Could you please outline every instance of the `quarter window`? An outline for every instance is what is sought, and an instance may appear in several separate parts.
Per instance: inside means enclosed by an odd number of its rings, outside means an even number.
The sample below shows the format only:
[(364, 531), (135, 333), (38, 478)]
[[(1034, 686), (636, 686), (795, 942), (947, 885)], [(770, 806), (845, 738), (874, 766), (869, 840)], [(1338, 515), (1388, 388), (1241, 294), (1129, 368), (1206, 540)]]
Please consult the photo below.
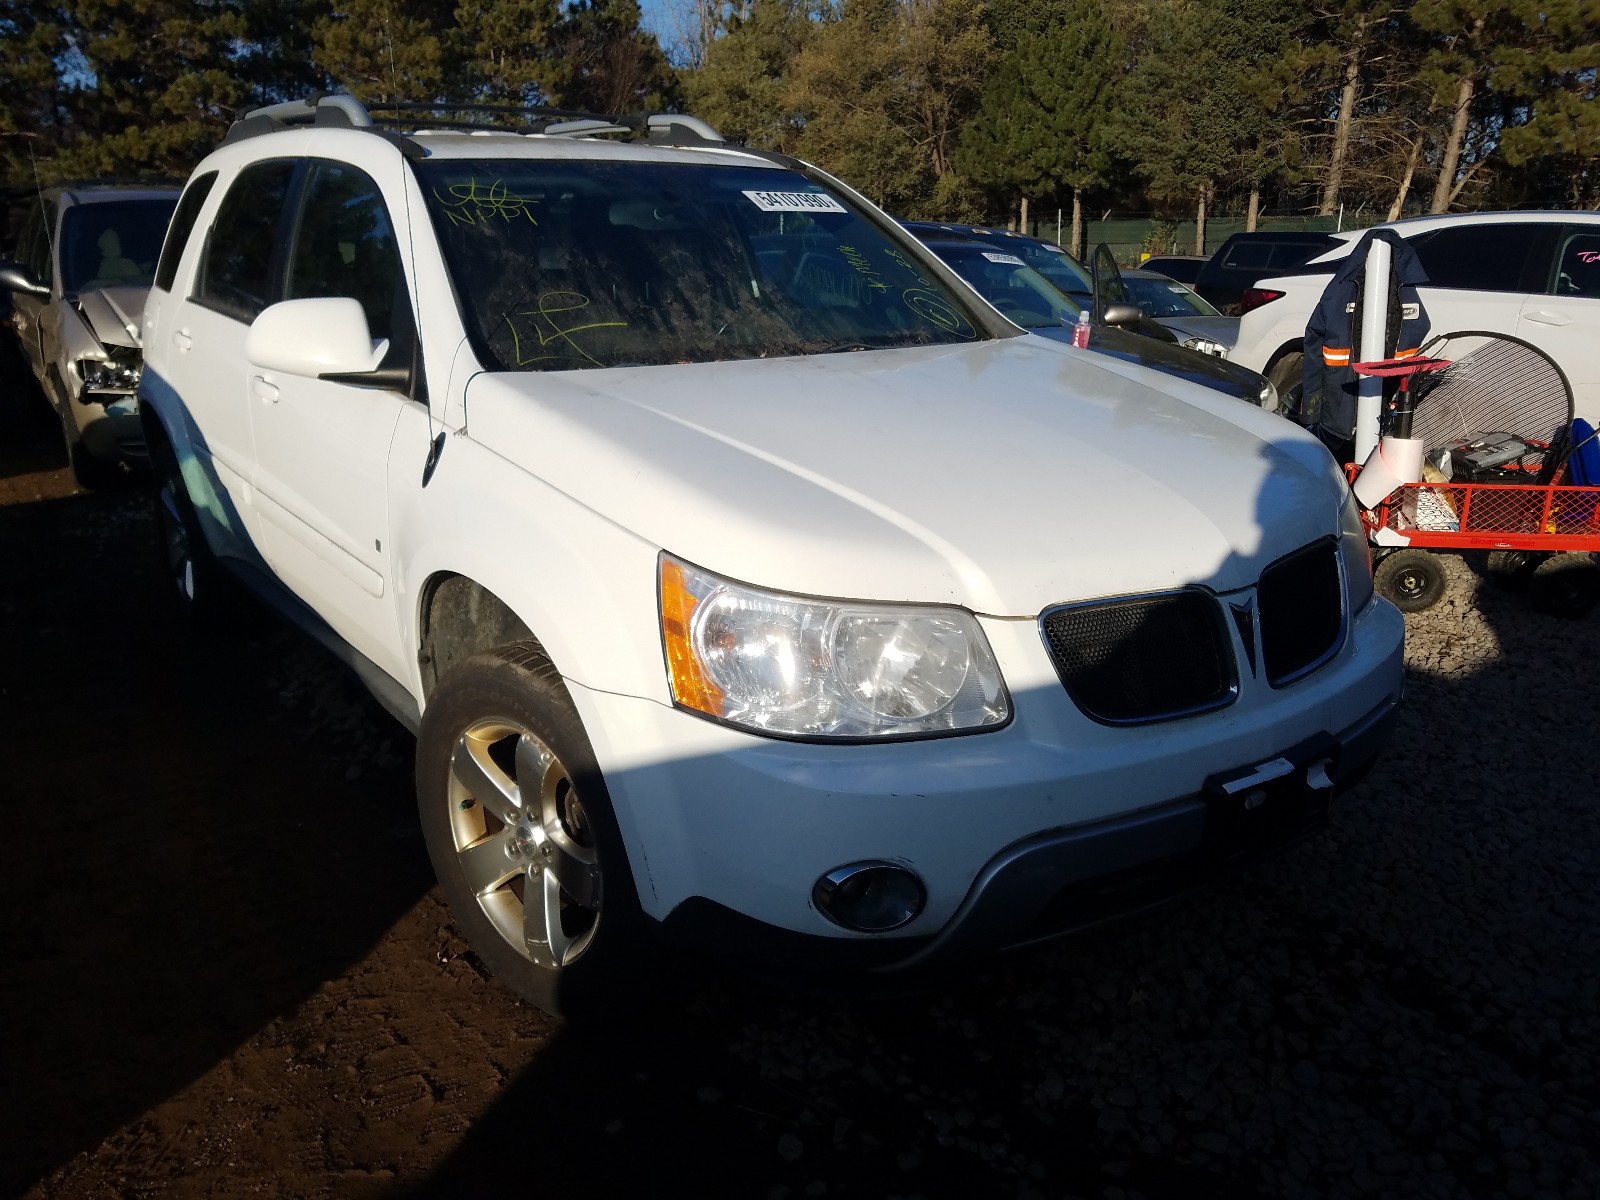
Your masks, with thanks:
[(1582, 233), (1568, 236), (1562, 248), (1558, 261), (1558, 271), (1555, 290), (1558, 295), (1600, 298), (1600, 234)]
[(321, 162), (313, 164), (305, 190), (286, 280), (285, 299), (352, 296), (362, 304), (372, 338), (393, 338), (397, 330), (408, 329), (406, 296), (395, 235), (378, 188), (367, 174), (343, 164)]
[(233, 182), (223, 200), (209, 234), (195, 297), (200, 303), (243, 321), (250, 321), (272, 302), (273, 253), (283, 209), (296, 166), (290, 159), (257, 163), (245, 168)]
[(210, 172), (189, 184), (180, 200), (169, 227), (159, 260), (154, 286), (164, 291), (171, 290), (182, 255), (199, 214), (217, 178), (217, 172)]
[(1507, 292), (1530, 290), (1524, 284), (1530, 260), (1537, 248), (1540, 226), (1531, 224), (1480, 224), (1441, 229), (1418, 237), (1412, 244), (1431, 286), (1441, 288)]

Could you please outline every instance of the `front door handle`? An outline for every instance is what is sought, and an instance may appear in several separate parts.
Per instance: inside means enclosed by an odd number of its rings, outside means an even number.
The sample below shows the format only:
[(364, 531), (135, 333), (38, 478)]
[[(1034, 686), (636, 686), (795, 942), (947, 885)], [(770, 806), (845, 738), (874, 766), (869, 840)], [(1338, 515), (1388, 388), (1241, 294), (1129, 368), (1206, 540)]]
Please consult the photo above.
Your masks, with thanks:
[(1550, 326), (1563, 327), (1572, 324), (1572, 318), (1564, 314), (1542, 310), (1536, 310), (1524, 314), (1525, 318), (1532, 322)]
[(193, 342), (191, 337), (187, 331), (181, 329), (174, 332), (172, 339), (172, 343), (179, 351), (186, 352), (192, 347)]
[(268, 403), (276, 403), (279, 398), (279, 388), (261, 376), (253, 376), (251, 381), (252, 393), (259, 399)]

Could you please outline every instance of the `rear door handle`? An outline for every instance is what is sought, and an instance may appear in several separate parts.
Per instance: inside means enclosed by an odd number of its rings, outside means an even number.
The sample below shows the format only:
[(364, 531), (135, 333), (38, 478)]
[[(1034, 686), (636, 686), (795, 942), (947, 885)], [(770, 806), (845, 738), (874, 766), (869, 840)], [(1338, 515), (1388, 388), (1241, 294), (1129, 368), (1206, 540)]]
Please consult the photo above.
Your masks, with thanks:
[(193, 342), (191, 337), (186, 330), (179, 330), (174, 332), (172, 339), (173, 344), (179, 351), (188, 351), (192, 346)]
[(279, 398), (279, 388), (261, 376), (253, 376), (251, 382), (252, 392), (258, 399), (270, 403), (276, 403)]
[(1524, 314), (1525, 318), (1529, 321), (1545, 325), (1563, 327), (1572, 324), (1572, 318), (1564, 314), (1542, 310), (1536, 310)]

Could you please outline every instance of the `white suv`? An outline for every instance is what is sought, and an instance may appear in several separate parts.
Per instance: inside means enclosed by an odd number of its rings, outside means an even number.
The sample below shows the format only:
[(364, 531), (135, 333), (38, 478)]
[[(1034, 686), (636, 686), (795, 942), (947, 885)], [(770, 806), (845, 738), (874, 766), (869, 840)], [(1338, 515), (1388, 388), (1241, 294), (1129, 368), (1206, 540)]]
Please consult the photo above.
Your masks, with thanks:
[(1024, 334), (991, 312), (909, 234), (845, 185), (798, 161), (730, 146), (693, 118), (533, 122), (519, 129), (377, 127), (348, 96), (255, 113), (196, 169), (178, 209), (146, 316), (148, 367), (141, 387), (175, 582), (199, 617), (224, 566), (303, 619), (416, 734), (420, 817), (446, 900), (487, 964), (522, 994), (557, 1012), (604, 1000), (651, 932), (796, 966), (900, 970), (1042, 938), (1190, 884), (1201, 866), (1248, 860), (1309, 830), (1377, 752), (1402, 689), (1402, 618), (1372, 593), (1365, 536), (1338, 471), (1320, 444), (1284, 420), (1180, 380)]
[[(1416, 252), (1430, 283), (1419, 290), (1434, 334), (1479, 331), (1516, 335), (1538, 347), (1563, 369), (1573, 389), (1576, 415), (1600, 423), (1600, 246), (1600, 214), (1592, 212), (1520, 211), (1453, 214), (1407, 219), (1390, 224)], [(1302, 346), (1307, 322), (1338, 264), (1365, 230), (1339, 234), (1342, 244), (1308, 263), (1293, 276), (1260, 280), (1247, 301), (1258, 305), (1245, 313), (1229, 359), (1267, 375), (1293, 412), (1301, 389)]]

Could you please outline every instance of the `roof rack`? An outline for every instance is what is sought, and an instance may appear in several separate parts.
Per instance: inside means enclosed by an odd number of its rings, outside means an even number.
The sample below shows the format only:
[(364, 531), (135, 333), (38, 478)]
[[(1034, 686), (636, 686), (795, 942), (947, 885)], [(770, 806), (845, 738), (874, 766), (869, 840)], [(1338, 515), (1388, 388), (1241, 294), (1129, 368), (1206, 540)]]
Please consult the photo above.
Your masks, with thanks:
[[(413, 147), (407, 153), (417, 154), (421, 151), (398, 131), (430, 129), (501, 132), (575, 138), (614, 133), (641, 135), (653, 144), (727, 147), (731, 145), (709, 123), (690, 115), (653, 113), (603, 114), (549, 107), (446, 102), (401, 103), (365, 105), (350, 93), (320, 93), (247, 111), (232, 124), (222, 144), (283, 129), (306, 125), (366, 129)], [(520, 123), (509, 126), (498, 118), (523, 117)], [(413, 114), (464, 114), (457, 117), (409, 116)]]

